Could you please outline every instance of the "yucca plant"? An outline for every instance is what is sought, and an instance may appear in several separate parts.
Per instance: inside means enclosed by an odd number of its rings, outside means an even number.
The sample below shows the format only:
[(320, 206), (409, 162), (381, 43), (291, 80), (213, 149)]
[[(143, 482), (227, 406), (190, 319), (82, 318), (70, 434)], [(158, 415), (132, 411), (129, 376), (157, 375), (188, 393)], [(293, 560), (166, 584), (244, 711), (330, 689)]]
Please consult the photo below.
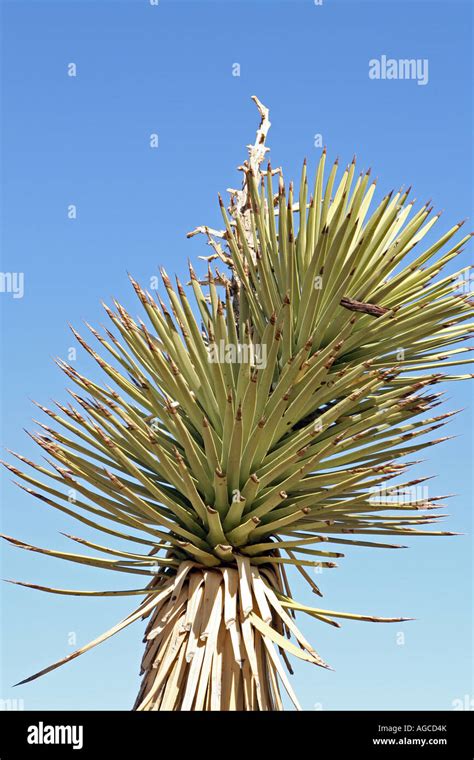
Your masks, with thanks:
[(136, 320), (118, 303), (104, 307), (117, 333), (91, 331), (109, 359), (102, 358), (74, 329), (75, 336), (108, 377), (101, 386), (63, 361), (57, 363), (79, 391), (70, 391), (74, 404), (56, 404), (57, 411), (38, 405), (59, 427), (40, 426), (41, 432), (30, 434), (46, 454), (46, 466), (14, 454), (34, 471), (31, 475), (5, 464), (39, 500), (95, 530), (129, 543), (118, 549), (68, 535), (94, 553), (85, 555), (41, 548), (4, 536), (15, 546), (73, 562), (138, 576), (137, 587), (121, 591), (78, 591), (19, 583), (42, 591), (79, 596), (138, 596), (144, 599), (125, 619), (90, 643), (20, 683), (26, 683), (70, 661), (139, 619), (149, 618), (137, 710), (282, 710), (282, 685), (298, 708), (285, 668), (291, 673), (289, 654), (325, 668), (329, 667), (302, 635), (295, 622), (298, 611), (335, 627), (338, 619), (390, 622), (404, 618), (381, 618), (302, 605), (292, 597), (286, 570), (298, 571), (318, 597), (322, 594), (311, 576), (314, 567), (331, 568), (345, 546), (399, 548), (392, 541), (406, 535), (453, 535), (420, 527), (435, 522), (439, 498), (417, 497), (418, 478), (387, 487), (388, 480), (401, 477), (421, 449), (444, 440), (419, 439), (443, 425), (453, 412), (433, 416), (430, 411), (442, 402), (432, 387), (443, 380), (460, 380), (473, 375), (445, 375), (439, 370), (466, 363), (464, 342), (472, 332), (472, 303), (457, 285), (469, 266), (451, 275), (442, 271), (460, 252), (470, 235), (445, 248), (461, 227), (458, 223), (420, 254), (413, 250), (438, 220), (428, 203), (414, 213), (408, 189), (386, 195), (369, 215), (375, 185), (368, 171), (356, 177), (354, 159), (336, 183), (337, 160), (325, 179), (326, 150), (322, 151), (311, 196), (304, 162), (298, 194), (284, 183), (281, 169), (262, 169), (269, 122), (267, 109), (254, 97), (262, 118), (255, 141), (243, 166), (243, 189), (231, 191), (228, 209), (220, 199), (223, 230), (200, 227), (212, 248), (206, 275), (199, 279), (191, 266), (188, 290), (177, 280), (176, 289), (162, 270), (168, 305), (131, 279), (148, 321)]

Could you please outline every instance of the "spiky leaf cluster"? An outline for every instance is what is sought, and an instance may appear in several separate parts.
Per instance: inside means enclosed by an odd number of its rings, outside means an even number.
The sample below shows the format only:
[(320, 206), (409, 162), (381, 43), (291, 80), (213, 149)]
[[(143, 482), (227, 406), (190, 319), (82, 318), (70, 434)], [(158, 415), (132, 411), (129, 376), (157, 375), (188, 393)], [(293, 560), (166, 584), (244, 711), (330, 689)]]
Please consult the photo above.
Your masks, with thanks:
[[(432, 415), (441, 395), (432, 391), (438, 382), (472, 376), (445, 374), (445, 368), (466, 363), (464, 342), (472, 331), (472, 303), (456, 289), (468, 267), (449, 275), (443, 270), (460, 253), (469, 236), (452, 242), (462, 224), (457, 224), (424, 249), (420, 243), (438, 221), (428, 203), (416, 211), (407, 191), (389, 193), (371, 210), (376, 185), (367, 171), (356, 177), (355, 159), (337, 179), (338, 161), (325, 173), (326, 154), (323, 150), (310, 193), (305, 161), (298, 193), (273, 169), (260, 173), (261, 156), (244, 164), (244, 190), (234, 192), (228, 209), (220, 201), (224, 230), (203, 228), (224, 271), (209, 269), (201, 280), (190, 265), (190, 283), (174, 285), (162, 270), (167, 303), (131, 280), (142, 307), (142, 318), (134, 318), (119, 302), (104, 307), (112, 325), (102, 333), (88, 326), (100, 349), (95, 349), (74, 329), (75, 336), (104, 372), (104, 383), (89, 379), (61, 359), (57, 362), (73, 384), (71, 404), (39, 405), (52, 422), (31, 435), (45, 453), (46, 465), (16, 455), (32, 471), (6, 465), (41, 501), (103, 534), (129, 542), (123, 550), (69, 535), (94, 554), (78, 554), (40, 548), (9, 538), (17, 546), (70, 561), (167, 582), (187, 559), (203, 568), (234, 567), (241, 558), (248, 558), (252, 567), (276, 570), (285, 579), (284, 565), (296, 566), (319, 594), (305, 567), (333, 567), (340, 551), (328, 551), (325, 544), (396, 547), (387, 540), (407, 535), (435, 534), (424, 527), (435, 520), (436, 500), (413, 496), (420, 479), (397, 483), (395, 500), (387, 489), (387, 481), (402, 474), (422, 449), (444, 439), (423, 438), (443, 425), (452, 412)], [(276, 591), (282, 605), (334, 624), (333, 617), (365, 617), (302, 606), (283, 587)], [(146, 594), (147, 586), (122, 592), (84, 592), (44, 588), (59, 593)]]

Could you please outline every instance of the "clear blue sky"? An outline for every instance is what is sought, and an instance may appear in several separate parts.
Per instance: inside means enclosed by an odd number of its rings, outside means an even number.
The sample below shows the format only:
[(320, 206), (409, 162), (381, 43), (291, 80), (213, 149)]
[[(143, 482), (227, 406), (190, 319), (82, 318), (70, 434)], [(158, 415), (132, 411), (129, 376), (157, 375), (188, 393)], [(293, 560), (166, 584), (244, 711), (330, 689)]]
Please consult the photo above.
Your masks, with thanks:
[[(50, 358), (65, 355), (73, 342), (66, 323), (104, 322), (99, 299), (116, 297), (136, 313), (139, 309), (126, 276), (127, 269), (146, 286), (160, 264), (184, 276), (186, 260), (209, 252), (201, 239), (186, 240), (185, 233), (199, 224), (220, 225), (216, 196), (241, 180), (235, 169), (255, 133), (257, 117), (249, 96), (256, 94), (271, 109), (271, 161), (297, 180), (304, 155), (312, 168), (319, 157), (313, 135), (321, 132), (330, 156), (349, 162), (356, 151), (361, 168), (372, 165), (381, 193), (411, 182), (421, 203), (432, 197), (438, 209), (446, 209), (438, 230), (472, 214), (472, 146), (471, 3), (456, 2), (368, 2), (327, 0), (318, 8), (311, 0), (282, 2), (186, 2), (161, 0), (157, 8), (145, 0), (122, 2), (24, 2), (3, 2), (3, 150), (2, 271), (25, 272), (24, 299), (2, 293), (2, 438), (5, 445), (34, 458), (37, 448), (22, 431), (37, 415), (28, 398), (66, 400), (65, 379)], [(449, 528), (469, 535), (455, 538), (411, 539), (408, 551), (349, 549), (338, 570), (325, 570), (319, 578), (327, 608), (377, 614), (414, 616), (417, 621), (393, 626), (346, 622), (340, 631), (301, 617), (302, 629), (336, 671), (332, 673), (297, 663), (294, 685), (306, 710), (320, 703), (324, 709), (450, 709), (453, 701), (472, 693), (471, 513), (472, 509), (472, 418), (468, 412), (453, 422), (448, 431), (460, 437), (428, 452), (417, 474), (440, 474), (430, 485), (431, 494), (457, 492), (450, 504)], [(138, 624), (65, 667), (27, 686), (11, 689), (11, 684), (73, 650), (67, 638), (74, 631), (79, 646), (109, 627), (131, 609), (131, 599), (79, 599), (51, 596), (5, 584), (1, 590), (3, 675), (0, 698), (22, 698), (26, 709), (129, 709), (137, 692), (142, 629)], [(45, 546), (70, 549), (60, 530), (91, 538), (86, 529), (18, 490), (3, 477), (2, 532)], [(127, 585), (106, 573), (2, 546), (2, 576), (64, 587), (105, 589)], [(429, 84), (420, 87), (415, 81), (374, 81), (368, 78), (368, 60), (382, 56), (429, 59)], [(467, 383), (450, 386), (446, 409), (471, 405), (471, 389)], [(77, 369), (96, 373), (88, 359), (78, 352)], [(296, 578), (293, 589), (310, 604), (314, 599)], [(68, 204), (77, 204), (77, 220), (67, 219)], [(159, 134), (159, 149), (149, 148), (150, 133)], [(67, 64), (77, 64), (77, 77), (67, 77)], [(240, 63), (241, 77), (232, 77), (232, 64)], [(400, 630), (406, 634), (404, 646), (396, 643)]]

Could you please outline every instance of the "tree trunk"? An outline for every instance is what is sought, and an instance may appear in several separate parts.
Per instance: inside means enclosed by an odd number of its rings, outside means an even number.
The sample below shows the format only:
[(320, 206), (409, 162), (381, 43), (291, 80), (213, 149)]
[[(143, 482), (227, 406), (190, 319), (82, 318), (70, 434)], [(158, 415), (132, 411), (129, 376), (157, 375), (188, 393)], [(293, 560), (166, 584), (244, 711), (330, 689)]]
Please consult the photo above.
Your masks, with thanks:
[[(274, 591), (283, 591), (281, 571), (278, 566), (252, 567), (248, 558), (238, 557), (236, 567), (203, 568), (191, 562), (183, 562), (175, 578), (155, 583), (155, 590), (160, 600), (151, 612), (144, 639), (146, 646), (141, 669), (143, 679), (134, 710), (211, 710), (224, 711), (247, 710), (283, 710), (279, 686), (280, 679), (295, 705), (299, 708), (274, 645), (285, 641), (285, 648), (291, 644), (283, 637), (296, 627), (279, 603)], [(313, 651), (301, 636), (300, 646), (306, 649), (307, 659), (313, 658)], [(160, 589), (171, 589), (165, 599)], [(279, 647), (286, 661), (286, 652)]]

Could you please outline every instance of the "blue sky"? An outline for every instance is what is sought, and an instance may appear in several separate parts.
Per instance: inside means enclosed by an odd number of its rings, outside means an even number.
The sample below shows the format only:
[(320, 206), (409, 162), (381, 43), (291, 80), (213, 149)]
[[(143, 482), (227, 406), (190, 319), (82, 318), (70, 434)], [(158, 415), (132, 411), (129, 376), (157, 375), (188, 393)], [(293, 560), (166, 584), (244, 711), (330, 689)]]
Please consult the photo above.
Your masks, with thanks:
[[(36, 447), (23, 431), (37, 415), (29, 400), (66, 399), (66, 379), (51, 361), (74, 345), (66, 323), (104, 323), (100, 301), (116, 297), (136, 314), (139, 310), (125, 272), (147, 285), (161, 264), (184, 277), (186, 260), (209, 252), (201, 239), (186, 240), (186, 232), (199, 224), (220, 225), (217, 195), (241, 181), (236, 169), (256, 131), (257, 113), (249, 97), (254, 93), (272, 110), (269, 140), (273, 165), (283, 165), (286, 177), (298, 179), (303, 156), (313, 168), (320, 155), (313, 136), (322, 133), (330, 157), (349, 162), (356, 151), (361, 169), (372, 165), (381, 193), (411, 182), (421, 204), (432, 197), (437, 209), (445, 209), (438, 231), (472, 214), (472, 143), (471, 4), (462, 2), (370, 2), (326, 0), (320, 7), (311, 2), (186, 2), (161, 0), (156, 8), (146, 0), (119, 2), (24, 2), (3, 2), (2, 272), (25, 272), (24, 298), (2, 292), (2, 441), (8, 447), (36, 458)], [(302, 618), (300, 627), (335, 669), (334, 674), (296, 663), (294, 685), (305, 709), (450, 709), (454, 700), (473, 695), (472, 663), (472, 417), (469, 411), (449, 425), (456, 439), (428, 451), (416, 474), (439, 474), (430, 484), (431, 494), (457, 493), (450, 503), (449, 528), (467, 534), (456, 538), (411, 539), (409, 550), (389, 551), (349, 548), (339, 567), (317, 576), (328, 609), (416, 617), (417, 621), (391, 626), (346, 622), (340, 631)], [(5, 584), (1, 590), (3, 671), (0, 698), (24, 699), (25, 709), (129, 709), (137, 692), (142, 629), (138, 624), (55, 673), (15, 690), (10, 685), (67, 653), (91, 639), (130, 611), (131, 599), (77, 599), (47, 595)], [(68, 549), (68, 541), (57, 531), (76, 532), (75, 523), (18, 490), (3, 477), (2, 531), (39, 545)], [(119, 588), (121, 584), (104, 572), (2, 547), (2, 576), (69, 588)], [(429, 82), (370, 80), (368, 60), (381, 57), (429, 59)], [(467, 383), (448, 387), (446, 410), (471, 405), (472, 390)], [(78, 352), (77, 369), (96, 373), (88, 359)], [(311, 604), (311, 595), (295, 577), (294, 592)], [(68, 205), (77, 205), (77, 220), (67, 219)], [(157, 150), (148, 146), (152, 132), (160, 136)], [(77, 64), (77, 77), (66, 75), (69, 63)], [(231, 76), (234, 63), (240, 64), (240, 77)]]

